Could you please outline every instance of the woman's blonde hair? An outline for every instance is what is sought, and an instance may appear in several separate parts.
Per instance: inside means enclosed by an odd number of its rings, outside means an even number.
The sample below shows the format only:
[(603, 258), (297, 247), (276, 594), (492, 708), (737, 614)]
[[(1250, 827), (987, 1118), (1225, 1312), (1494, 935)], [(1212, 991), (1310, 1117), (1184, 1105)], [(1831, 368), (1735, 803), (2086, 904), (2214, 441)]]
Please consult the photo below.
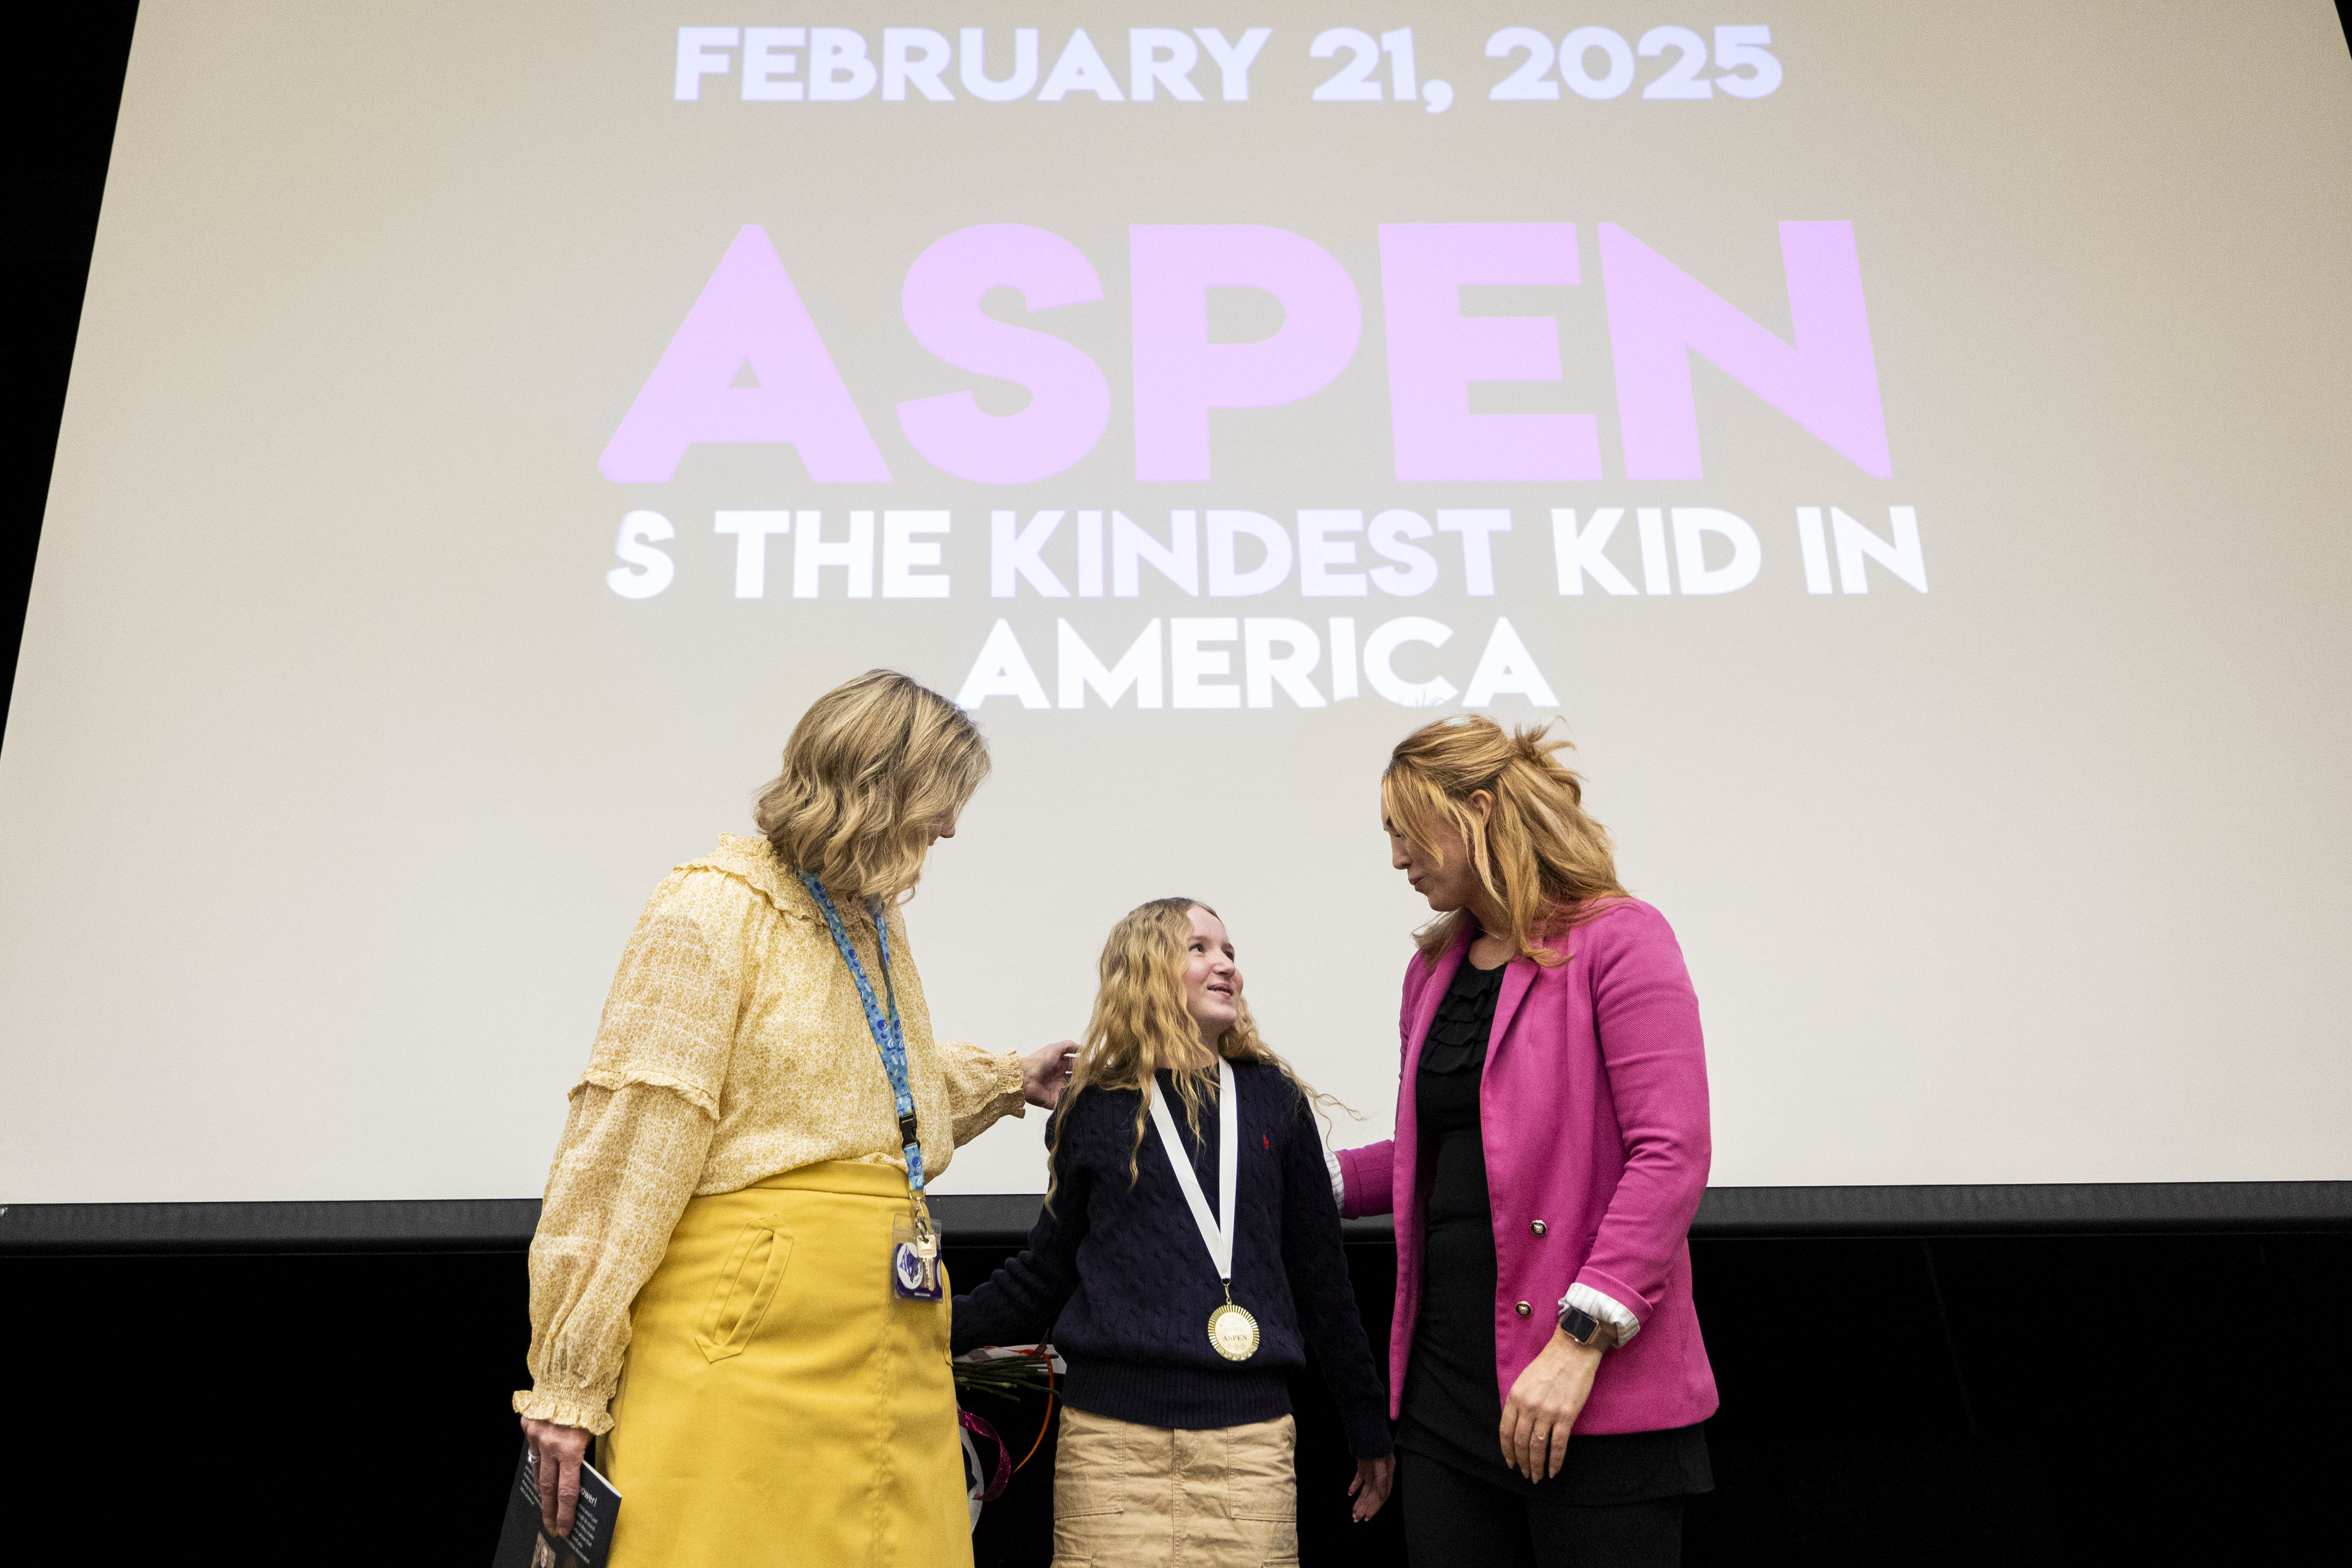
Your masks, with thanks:
[[(1139, 1176), (1139, 1150), (1149, 1118), (1155, 1072), (1170, 1069), (1190, 1128), (1199, 1135), (1201, 1108), (1219, 1079), (1216, 1068), (1199, 1059), (1199, 1030), (1187, 1006), (1184, 978), (1192, 931), (1190, 913), (1196, 907), (1221, 920), (1214, 909), (1196, 900), (1175, 897), (1153, 900), (1133, 910), (1114, 926), (1100, 954), (1098, 991), (1071, 1079), (1061, 1092), (1055, 1130), (1055, 1153), (1076, 1099), (1088, 1089), (1139, 1090), (1129, 1163), (1130, 1186)], [(1262, 1039), (1245, 1001), (1236, 996), (1237, 1017), (1215, 1041), (1223, 1058), (1273, 1066), (1313, 1103), (1338, 1103), (1310, 1089)]]
[(801, 717), (784, 748), (781, 773), (758, 796), (754, 821), (782, 860), (811, 874), (836, 897), (898, 900), (915, 889), (933, 835), (958, 816), (991, 770), (986, 745), (969, 715), (947, 699), (898, 672), (876, 668), (821, 696)]
[[(1438, 822), (1449, 823), (1459, 835), (1480, 882), (1505, 914), (1504, 929), (1489, 933), (1507, 938), (1517, 953), (1549, 967), (1563, 963), (1567, 956), (1545, 943), (1603, 910), (1611, 900), (1631, 897), (1618, 880), (1608, 831), (1581, 809), (1581, 780), (1553, 754), (1572, 745), (1549, 736), (1550, 721), (1508, 731), (1484, 716), (1465, 715), (1424, 725), (1397, 745), (1381, 781), (1383, 816), (1423, 853), (1444, 861), (1429, 835)], [(1438, 918), (1414, 934), (1423, 953), (1433, 958), (1444, 952), (1475, 918), (1466, 908)], [(1494, 802), (1484, 824), (1469, 807), (1470, 797), (1483, 789)]]

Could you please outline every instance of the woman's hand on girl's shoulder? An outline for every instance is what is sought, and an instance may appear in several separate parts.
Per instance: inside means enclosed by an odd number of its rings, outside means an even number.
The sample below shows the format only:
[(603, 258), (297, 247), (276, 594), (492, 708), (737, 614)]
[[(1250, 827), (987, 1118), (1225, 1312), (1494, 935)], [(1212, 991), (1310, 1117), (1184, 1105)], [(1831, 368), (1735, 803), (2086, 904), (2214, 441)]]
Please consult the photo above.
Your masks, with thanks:
[(1027, 1103), (1050, 1110), (1055, 1108), (1074, 1068), (1077, 1048), (1076, 1041), (1063, 1040), (1051, 1043), (1022, 1057), (1024, 1099)]

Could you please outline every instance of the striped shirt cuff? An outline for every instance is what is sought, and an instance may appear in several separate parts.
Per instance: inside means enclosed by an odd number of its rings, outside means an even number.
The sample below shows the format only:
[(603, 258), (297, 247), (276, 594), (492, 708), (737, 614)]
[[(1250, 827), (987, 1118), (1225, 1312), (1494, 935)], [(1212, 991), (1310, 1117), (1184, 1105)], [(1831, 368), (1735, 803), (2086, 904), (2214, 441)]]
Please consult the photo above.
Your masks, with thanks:
[(1638, 1318), (1621, 1303), (1584, 1284), (1578, 1283), (1571, 1286), (1559, 1303), (1560, 1310), (1574, 1308), (1599, 1321), (1613, 1325), (1617, 1331), (1617, 1342), (1620, 1347), (1629, 1342), (1638, 1332), (1642, 1325)]

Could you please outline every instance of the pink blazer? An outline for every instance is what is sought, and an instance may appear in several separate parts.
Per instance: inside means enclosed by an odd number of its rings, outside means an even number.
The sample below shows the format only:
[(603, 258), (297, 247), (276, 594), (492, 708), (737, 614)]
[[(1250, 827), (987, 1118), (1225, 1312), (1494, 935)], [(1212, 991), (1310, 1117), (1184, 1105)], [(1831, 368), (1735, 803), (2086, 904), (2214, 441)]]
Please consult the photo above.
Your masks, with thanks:
[[(1553, 969), (1514, 959), (1501, 985), (1479, 1101), (1497, 1257), (1496, 1378), (1503, 1397), (1555, 1332), (1558, 1300), (1578, 1281), (1626, 1306), (1643, 1324), (1633, 1342), (1606, 1358), (1575, 1430), (1598, 1435), (1677, 1427), (1707, 1418), (1719, 1403), (1693, 1304), (1686, 1233), (1706, 1183), (1710, 1154), (1707, 1088), (1696, 999), (1667, 921), (1649, 905), (1628, 900), (1567, 934), (1568, 963)], [(1420, 1302), (1429, 1174), (1417, 1169), (1416, 1076), (1420, 1054), (1437, 1007), (1466, 952), (1466, 937), (1434, 961), (1417, 953), (1407, 967), (1401, 1011), (1402, 1069), (1394, 1140), (1341, 1152), (1345, 1215), (1395, 1214), (1399, 1274), (1390, 1345), (1391, 1415), (1398, 1415)]]

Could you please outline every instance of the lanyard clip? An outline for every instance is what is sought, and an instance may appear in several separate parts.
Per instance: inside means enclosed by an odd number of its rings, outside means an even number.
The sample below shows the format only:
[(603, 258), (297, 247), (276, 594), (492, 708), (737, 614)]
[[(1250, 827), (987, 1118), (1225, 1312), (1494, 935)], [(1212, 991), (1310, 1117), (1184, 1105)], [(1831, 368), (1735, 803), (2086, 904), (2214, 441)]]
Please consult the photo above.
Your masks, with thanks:
[(908, 1154), (909, 1169), (913, 1168), (915, 1161), (919, 1159), (920, 1147), (917, 1115), (911, 1110), (897, 1118), (902, 1142), (902, 1150)]

